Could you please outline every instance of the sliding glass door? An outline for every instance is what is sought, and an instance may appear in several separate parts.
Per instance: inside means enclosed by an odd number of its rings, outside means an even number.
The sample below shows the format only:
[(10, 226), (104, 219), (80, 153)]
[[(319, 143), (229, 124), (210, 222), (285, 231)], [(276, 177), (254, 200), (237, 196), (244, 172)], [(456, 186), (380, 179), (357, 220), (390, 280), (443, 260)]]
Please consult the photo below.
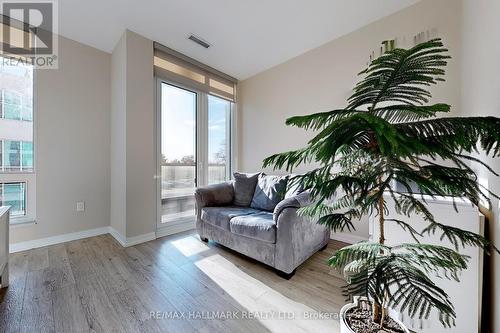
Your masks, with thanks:
[(187, 89), (159, 79), (158, 84), (158, 150), (158, 216), (158, 228), (170, 228), (171, 232), (184, 230), (192, 227), (195, 220), (195, 210), (194, 189), (198, 186), (222, 182), (230, 178), (231, 116), (232, 102), (208, 94)]
[(194, 216), (194, 200), (193, 196), (196, 185), (196, 126), (197, 104), (197, 93), (164, 83), (161, 84), (161, 157), (160, 161), (161, 183), (161, 223), (189, 220)]

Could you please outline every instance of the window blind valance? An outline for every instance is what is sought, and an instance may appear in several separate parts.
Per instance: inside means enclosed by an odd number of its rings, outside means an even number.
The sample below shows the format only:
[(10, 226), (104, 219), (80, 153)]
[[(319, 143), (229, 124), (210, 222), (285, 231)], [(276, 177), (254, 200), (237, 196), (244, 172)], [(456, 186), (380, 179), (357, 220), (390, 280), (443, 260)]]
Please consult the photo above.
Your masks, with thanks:
[(235, 102), (236, 100), (236, 89), (237, 79), (225, 74), (158, 43), (154, 43), (154, 71), (156, 76), (172, 80), (186, 86)]

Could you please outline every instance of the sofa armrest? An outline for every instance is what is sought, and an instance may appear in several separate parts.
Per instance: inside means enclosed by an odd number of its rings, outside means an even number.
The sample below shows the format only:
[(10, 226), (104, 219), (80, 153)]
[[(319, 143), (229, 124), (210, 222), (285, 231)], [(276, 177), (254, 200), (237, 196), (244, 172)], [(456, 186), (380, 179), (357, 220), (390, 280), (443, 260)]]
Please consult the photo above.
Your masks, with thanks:
[(308, 206), (312, 203), (310, 193), (307, 191), (305, 191), (293, 196), (285, 199), (278, 203), (274, 210), (273, 215), (274, 222), (278, 222), (279, 215), (287, 208), (294, 208), (296, 209)]
[(275, 268), (288, 274), (290, 273), (314, 253), (328, 244), (330, 237), (330, 230), (324, 226), (317, 223), (317, 219), (305, 216), (298, 216), (298, 209), (311, 204), (309, 192), (303, 192), (298, 195), (280, 202), (281, 207), (276, 207), (274, 214), (276, 226)]
[(200, 187), (195, 190), (195, 197), (197, 209), (200, 209), (204, 207), (216, 206), (220, 206), (227, 205), (232, 203), (234, 198), (234, 189), (232, 183), (223, 183)]
[(195, 191), (196, 213), (196, 228), (199, 234), (202, 239), (206, 237), (204, 233), (204, 228), (203, 223), (201, 219), (201, 211), (203, 207), (220, 206), (229, 205), (233, 203), (234, 197), (234, 188), (231, 182), (216, 184), (197, 188)]

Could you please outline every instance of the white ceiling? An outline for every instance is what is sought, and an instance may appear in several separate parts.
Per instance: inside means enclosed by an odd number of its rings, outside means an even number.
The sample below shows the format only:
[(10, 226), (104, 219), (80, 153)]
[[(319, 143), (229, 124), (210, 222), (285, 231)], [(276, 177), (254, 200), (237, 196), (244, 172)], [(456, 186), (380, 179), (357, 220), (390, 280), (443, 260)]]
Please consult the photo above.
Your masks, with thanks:
[[(417, 2), (419, 0), (141, 0), (59, 0), (59, 34), (110, 53), (126, 28), (165, 45), (239, 79), (244, 79), (283, 62)], [(186, 39), (192, 33), (213, 44), (208, 50)]]

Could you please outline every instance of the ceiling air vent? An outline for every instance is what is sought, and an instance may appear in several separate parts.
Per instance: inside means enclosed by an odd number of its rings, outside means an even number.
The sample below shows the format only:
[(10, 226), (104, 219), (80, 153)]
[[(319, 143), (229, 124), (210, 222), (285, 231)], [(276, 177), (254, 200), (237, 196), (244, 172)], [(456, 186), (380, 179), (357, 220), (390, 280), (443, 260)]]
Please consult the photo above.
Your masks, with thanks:
[(209, 48), (211, 45), (207, 42), (196, 36), (191, 34), (188, 38), (190, 40), (205, 48)]

